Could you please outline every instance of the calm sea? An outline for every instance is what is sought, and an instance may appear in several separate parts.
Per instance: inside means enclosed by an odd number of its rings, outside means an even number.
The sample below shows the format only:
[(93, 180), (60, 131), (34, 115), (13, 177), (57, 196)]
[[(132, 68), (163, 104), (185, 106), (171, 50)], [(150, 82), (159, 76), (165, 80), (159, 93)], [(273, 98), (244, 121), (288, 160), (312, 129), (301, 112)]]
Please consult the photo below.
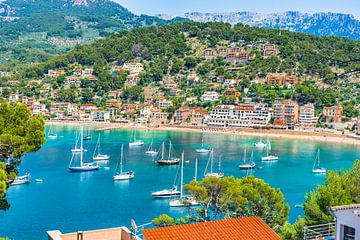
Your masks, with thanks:
[[(33, 178), (30, 184), (10, 187), (7, 193), (7, 198), (11, 205), (10, 211), (0, 213), (0, 236), (7, 236), (14, 240), (33, 240), (46, 239), (46, 230), (59, 230), (64, 233), (82, 230), (87, 230), (120, 226), (130, 226), (130, 220), (134, 219), (138, 225), (144, 224), (163, 213), (178, 217), (186, 215), (186, 209), (169, 209), (167, 200), (153, 200), (150, 192), (171, 187), (178, 169), (178, 166), (157, 166), (151, 157), (143, 155), (153, 138), (155, 148), (160, 148), (161, 142), (171, 140), (178, 156), (184, 151), (186, 160), (191, 161), (185, 164), (185, 182), (191, 181), (194, 177), (195, 161), (197, 155), (199, 160), (198, 175), (203, 176), (208, 157), (195, 154), (195, 149), (201, 145), (202, 134), (159, 131), (136, 131), (137, 139), (143, 139), (146, 144), (142, 147), (129, 149), (128, 144), (135, 132), (124, 130), (115, 130), (100, 132), (92, 132), (93, 140), (84, 142), (87, 151), (84, 155), (85, 161), (90, 161), (95, 147), (98, 134), (101, 134), (102, 152), (111, 155), (111, 160), (107, 163), (100, 163), (101, 169), (95, 172), (71, 173), (67, 169), (72, 155), (71, 149), (74, 145), (75, 134), (78, 129), (74, 127), (67, 127), (57, 126), (52, 129), (60, 136), (56, 139), (49, 139), (46, 143), (38, 152), (29, 154), (23, 158), (19, 174), (30, 172)], [(256, 151), (253, 156), (258, 167), (252, 172), (255, 177), (262, 178), (273, 187), (280, 188), (291, 207), (290, 220), (294, 221), (303, 211), (293, 206), (303, 203), (304, 194), (324, 182), (324, 176), (316, 176), (311, 171), (317, 149), (321, 150), (321, 165), (330, 170), (338, 170), (342, 168), (349, 168), (359, 156), (359, 151), (358, 147), (350, 145), (281, 139), (271, 139), (272, 151), (281, 157), (277, 163), (261, 163), (260, 157), (265, 153)], [(242, 154), (245, 147), (249, 150), (254, 142), (259, 141), (258, 137), (245, 137), (229, 135), (211, 134), (204, 134), (204, 142), (209, 144), (215, 148), (215, 160), (220, 154), (222, 158), (222, 171), (228, 176), (242, 177), (246, 175), (246, 171), (239, 170), (238, 166), (242, 160)], [(113, 182), (112, 177), (119, 159), (121, 143), (124, 144), (124, 170), (133, 170), (136, 174), (135, 179), (128, 182)], [(34, 179), (43, 179), (44, 183), (36, 183)]]

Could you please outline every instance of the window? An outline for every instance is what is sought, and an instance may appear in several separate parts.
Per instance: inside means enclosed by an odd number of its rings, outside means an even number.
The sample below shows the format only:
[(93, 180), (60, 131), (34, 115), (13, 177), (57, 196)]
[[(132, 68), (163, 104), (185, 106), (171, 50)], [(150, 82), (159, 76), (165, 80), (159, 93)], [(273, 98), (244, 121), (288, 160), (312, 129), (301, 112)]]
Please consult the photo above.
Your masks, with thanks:
[(343, 226), (343, 233), (342, 240), (355, 240), (355, 229), (351, 227), (344, 225)]

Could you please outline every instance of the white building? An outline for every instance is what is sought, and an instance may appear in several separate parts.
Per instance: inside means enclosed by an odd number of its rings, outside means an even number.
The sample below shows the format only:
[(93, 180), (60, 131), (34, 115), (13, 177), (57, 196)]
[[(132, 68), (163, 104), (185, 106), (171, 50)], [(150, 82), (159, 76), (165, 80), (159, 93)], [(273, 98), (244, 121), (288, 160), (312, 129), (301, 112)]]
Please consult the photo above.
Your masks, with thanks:
[(360, 204), (353, 204), (355, 205), (340, 206), (331, 208), (335, 216), (336, 240), (360, 240)]
[(110, 113), (108, 111), (102, 110), (95, 110), (91, 111), (92, 122), (93, 121), (100, 122), (102, 122), (110, 121)]
[(202, 101), (209, 101), (214, 102), (218, 100), (219, 100), (219, 94), (217, 92), (213, 91), (211, 92), (205, 92), (202, 96), (202, 98), (201, 96)]
[(300, 106), (299, 115), (299, 123), (300, 127), (305, 128), (313, 128), (315, 127), (317, 122), (317, 118), (315, 116), (315, 108), (313, 104), (310, 103), (303, 106)]
[(211, 113), (209, 118), (208, 125), (212, 126), (227, 127), (251, 128), (258, 127), (263, 127), (267, 126), (271, 118), (272, 109), (253, 105), (242, 105), (238, 106), (230, 105), (219, 105), (212, 109)]
[(172, 106), (172, 101), (164, 99), (165, 100), (159, 100), (159, 108), (161, 109), (165, 109)]
[(143, 71), (144, 71), (144, 67), (142, 63), (132, 62), (126, 62), (125, 64), (124, 62), (123, 68), (125, 71), (129, 71), (131, 75), (132, 74), (137, 74)]

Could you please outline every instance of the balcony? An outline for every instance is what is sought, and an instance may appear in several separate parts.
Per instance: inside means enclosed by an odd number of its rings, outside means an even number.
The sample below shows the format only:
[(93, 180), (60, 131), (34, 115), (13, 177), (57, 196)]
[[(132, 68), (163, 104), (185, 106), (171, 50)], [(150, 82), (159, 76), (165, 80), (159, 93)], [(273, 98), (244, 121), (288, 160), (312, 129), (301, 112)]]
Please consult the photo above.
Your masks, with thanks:
[(335, 224), (336, 223), (332, 222), (331, 223), (316, 225), (305, 227), (304, 228), (304, 232), (303, 239), (306, 240), (335, 240)]

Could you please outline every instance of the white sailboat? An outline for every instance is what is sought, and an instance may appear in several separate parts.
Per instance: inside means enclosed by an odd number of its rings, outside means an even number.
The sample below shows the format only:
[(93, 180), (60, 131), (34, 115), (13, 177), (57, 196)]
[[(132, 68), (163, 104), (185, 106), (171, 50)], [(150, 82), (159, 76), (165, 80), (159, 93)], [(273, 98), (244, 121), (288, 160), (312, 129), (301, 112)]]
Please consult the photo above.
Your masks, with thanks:
[(246, 163), (246, 148), (244, 149), (244, 153), (243, 160), (244, 164), (239, 165), (239, 167), (241, 170), (245, 170), (252, 169), (254, 168), (256, 164), (253, 161), (253, 148), (252, 151), (251, 158), (249, 163)]
[(53, 133), (51, 133), (52, 125), (50, 125), (48, 132), (48, 138), (51, 139), (55, 139), (59, 136), (57, 134)]
[(180, 159), (173, 156), (172, 155), (173, 151), (172, 150), (172, 144), (170, 140), (169, 145), (169, 149), (168, 154), (169, 155), (165, 156), (165, 146), (163, 141), (162, 145), (162, 149), (161, 158), (156, 161), (159, 165), (174, 165), (179, 164), (180, 160)]
[(152, 140), (150, 145), (148, 149), (145, 153), (146, 155), (155, 156), (159, 153), (153, 149), (153, 140)]
[(136, 138), (136, 134), (134, 131), (133, 137), (134, 135), (134, 139), (133, 141), (129, 143), (129, 147), (137, 147), (142, 146), (144, 145), (144, 141), (142, 140), (137, 140)]
[(180, 195), (180, 192), (177, 187), (176, 184), (179, 171), (179, 167), (178, 169), (174, 179), (173, 187), (170, 189), (165, 189), (153, 192), (152, 193), (152, 197), (157, 198), (168, 198), (178, 196)]
[(182, 153), (181, 162), (181, 182), (180, 197), (179, 199), (175, 199), (170, 201), (169, 204), (170, 207), (185, 207), (196, 206), (200, 204), (191, 196), (184, 196), (183, 193), (184, 175), (184, 152)]
[(24, 174), (26, 175), (16, 177), (14, 181), (10, 184), (10, 186), (21, 185), (21, 184), (25, 184), (29, 183), (31, 179), (31, 175), (28, 173)]
[[(82, 135), (83, 137), (82, 129), (81, 132), (79, 136), (78, 137), (76, 133), (75, 136), (75, 145), (73, 149), (70, 150), (74, 153), (79, 153), (87, 150), (85, 148), (84, 150), (82, 143), (83, 139)], [(81, 141), (81, 146), (78, 146), (79, 141)]]
[(328, 171), (325, 168), (321, 167), (320, 166), (320, 149), (318, 149), (317, 156), (314, 162), (314, 163), (313, 167), (312, 172), (316, 174), (324, 174)]
[(133, 179), (135, 177), (135, 173), (132, 171), (127, 172), (123, 172), (123, 145), (122, 143), (121, 150), (120, 165), (120, 169), (119, 173), (113, 176), (113, 180), (115, 181), (128, 180)]
[(108, 160), (110, 159), (110, 155), (102, 154), (101, 153), (101, 147), (100, 138), (100, 134), (99, 134), (97, 143), (94, 150), (93, 155), (93, 160), (96, 161), (101, 161)]
[(84, 141), (92, 140), (92, 137), (90, 133), (89, 135), (89, 131), (87, 128), (86, 133), (86, 134), (83, 138)]
[[(215, 150), (211, 149), (210, 155), (208, 160), (206, 168), (204, 174), (205, 177), (213, 177), (220, 178), (224, 177), (224, 174), (225, 173), (221, 172), (221, 156), (219, 156), (219, 159), (218, 172), (214, 172), (213, 169), (213, 165), (214, 151)], [(208, 168), (210, 164), (210, 170), (208, 173)]]
[[(75, 152), (73, 152), (71, 160), (68, 167), (71, 172), (79, 172), (90, 171), (94, 171), (99, 169), (99, 166), (96, 164), (92, 162), (93, 163), (84, 163), (83, 160), (83, 151), (79, 151), (80, 153), (80, 165), (78, 166), (72, 166), (72, 163), (76, 155)], [(79, 149), (83, 150), (83, 129), (81, 129), (80, 140), (80, 147)]]
[(208, 147), (205, 147), (203, 143), (203, 134), (202, 136), (202, 143), (200, 148), (196, 149), (196, 153), (203, 154), (207, 154), (212, 150)]
[(270, 153), (271, 145), (270, 141), (268, 139), (266, 149), (266, 156), (262, 157), (261, 160), (265, 162), (273, 162), (278, 161), (279, 157), (277, 155)]

